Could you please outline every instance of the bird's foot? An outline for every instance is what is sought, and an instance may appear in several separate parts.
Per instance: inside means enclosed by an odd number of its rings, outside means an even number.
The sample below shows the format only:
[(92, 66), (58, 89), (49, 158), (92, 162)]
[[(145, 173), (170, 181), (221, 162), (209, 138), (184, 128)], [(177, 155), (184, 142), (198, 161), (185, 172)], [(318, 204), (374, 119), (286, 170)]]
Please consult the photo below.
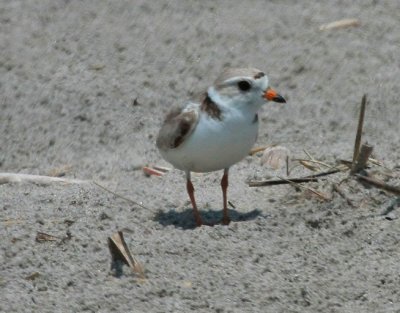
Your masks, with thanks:
[(229, 217), (228, 216), (224, 216), (221, 221), (221, 224), (224, 225), (229, 225), (231, 221)]
[(196, 219), (196, 225), (197, 227), (204, 226), (208, 226), (212, 227), (216, 225), (214, 223), (204, 222), (200, 219), (201, 220)]
[(195, 217), (195, 222), (197, 227), (199, 227), (203, 225), (203, 222), (201, 218), (199, 217)]
[(195, 219), (196, 227), (207, 226), (212, 227), (216, 225), (216, 223), (202, 221), (204, 220), (199, 216), (201, 215), (195, 215)]

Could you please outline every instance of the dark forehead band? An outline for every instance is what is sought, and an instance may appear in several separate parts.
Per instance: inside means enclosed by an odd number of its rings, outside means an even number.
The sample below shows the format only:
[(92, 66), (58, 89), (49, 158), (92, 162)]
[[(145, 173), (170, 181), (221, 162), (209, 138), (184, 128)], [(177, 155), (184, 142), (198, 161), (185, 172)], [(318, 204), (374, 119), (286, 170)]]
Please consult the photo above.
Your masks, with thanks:
[(260, 72), (258, 73), (254, 76), (254, 79), (258, 79), (266, 75), (262, 72)]

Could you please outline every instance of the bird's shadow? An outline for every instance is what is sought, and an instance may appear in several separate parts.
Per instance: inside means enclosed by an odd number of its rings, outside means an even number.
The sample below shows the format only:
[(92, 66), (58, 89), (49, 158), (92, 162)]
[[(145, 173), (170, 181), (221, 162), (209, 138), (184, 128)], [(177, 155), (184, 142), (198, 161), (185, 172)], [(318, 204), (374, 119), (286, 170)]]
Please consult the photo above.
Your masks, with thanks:
[[(173, 209), (166, 212), (159, 210), (154, 217), (154, 220), (158, 222), (164, 226), (172, 225), (177, 228), (188, 229), (193, 229), (197, 227), (193, 215), (193, 211), (191, 208), (183, 211), (179, 212)], [(205, 225), (210, 225), (212, 226), (221, 224), (222, 216), (222, 210), (200, 210), (200, 214)], [(257, 209), (244, 213), (239, 212), (235, 210), (229, 209), (229, 216), (232, 222), (248, 221), (256, 218), (261, 215), (261, 211)]]

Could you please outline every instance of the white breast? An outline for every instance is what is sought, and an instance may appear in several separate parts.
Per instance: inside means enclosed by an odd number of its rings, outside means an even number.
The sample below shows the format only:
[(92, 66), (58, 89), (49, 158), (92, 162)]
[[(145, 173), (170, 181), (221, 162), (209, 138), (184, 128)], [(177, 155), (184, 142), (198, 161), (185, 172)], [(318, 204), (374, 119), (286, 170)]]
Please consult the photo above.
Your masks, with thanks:
[(258, 129), (258, 122), (255, 121), (255, 113), (242, 114), (244, 112), (237, 110), (229, 110), (229, 112), (223, 112), (222, 119), (220, 120), (210, 117), (202, 112), (197, 126), (193, 133), (177, 148), (162, 152), (163, 157), (177, 168), (186, 171), (203, 172), (207, 172), (219, 170), (227, 168), (240, 161), (246, 156), (257, 139)]

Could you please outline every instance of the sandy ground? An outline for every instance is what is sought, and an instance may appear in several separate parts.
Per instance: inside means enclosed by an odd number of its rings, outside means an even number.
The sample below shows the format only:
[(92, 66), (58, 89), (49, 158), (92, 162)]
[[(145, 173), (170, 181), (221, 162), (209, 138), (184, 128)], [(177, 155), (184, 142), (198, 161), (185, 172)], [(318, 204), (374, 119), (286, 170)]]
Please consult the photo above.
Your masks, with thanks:
[[(353, 180), (343, 183), (343, 189), (354, 204), (354, 208), (330, 189), (331, 184), (345, 178), (346, 174), (332, 176), (310, 186), (328, 194), (331, 200), (325, 201), (290, 186), (250, 188), (246, 182), (283, 174), (260, 165), (260, 155), (248, 157), (231, 169), (230, 192), (232, 223), (228, 226), (194, 228), (182, 173), (175, 169), (162, 177), (145, 177), (140, 168), (147, 164), (167, 165), (155, 148), (155, 139), (163, 117), (170, 108), (208, 86), (225, 66), (255, 66), (269, 75), (272, 86), (288, 99), (287, 105), (269, 104), (261, 112), (258, 145), (278, 143), (290, 149), (294, 158), (304, 158), (306, 150), (319, 160), (332, 163), (339, 159), (351, 159), (360, 99), (367, 92), (369, 103), (366, 116), (364, 138), (375, 148), (374, 154), (394, 175), (387, 182), (399, 186), (400, 116), (399, 93), (400, 42), (398, 1), (213, 1), (115, 1), (1, 0), (0, 8), (0, 172), (48, 175), (66, 171), (66, 178), (94, 180), (119, 194), (141, 203), (148, 209), (143, 209), (90, 184), (51, 184), (9, 183), (0, 185), (0, 312), (400, 312), (399, 266), (400, 210), (396, 197), (377, 189), (365, 187)], [(139, 281), (126, 267), (121, 278), (111, 276), (107, 237), (122, 229), (129, 247), (146, 269), (147, 280)], [(206, 220), (215, 221), (221, 217), (220, 173), (193, 176), (198, 201)], [(358, 27), (320, 32), (320, 25), (344, 18), (358, 18), (362, 24)], [(35, 241), (37, 231), (68, 239), (45, 242)], [(297, 167), (292, 175), (311, 174)], [(392, 204), (390, 216), (384, 214)]]

